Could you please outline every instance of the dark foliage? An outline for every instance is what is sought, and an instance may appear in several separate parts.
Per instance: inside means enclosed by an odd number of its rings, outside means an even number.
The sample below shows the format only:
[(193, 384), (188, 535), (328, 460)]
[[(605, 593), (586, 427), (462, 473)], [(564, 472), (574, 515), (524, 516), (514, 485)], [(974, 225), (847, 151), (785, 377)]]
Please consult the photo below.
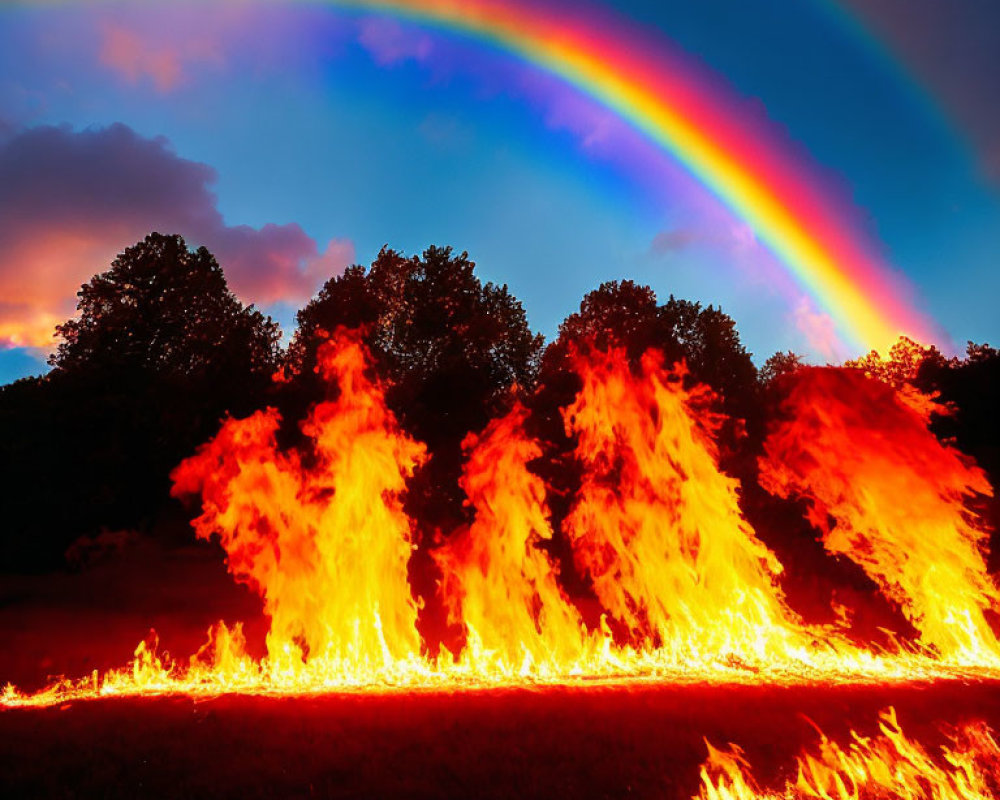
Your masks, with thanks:
[(316, 350), (328, 332), (341, 325), (362, 328), (378, 373), (387, 385), (387, 401), (407, 431), (428, 446), (431, 458), (411, 484), (409, 506), (426, 529), (447, 531), (464, 517), (463, 496), (457, 482), (462, 466), (461, 442), (470, 431), (478, 431), (506, 405), (512, 385), (530, 391), (535, 385), (543, 338), (531, 332), (522, 305), (505, 287), (481, 282), (466, 252), (456, 256), (450, 248), (429, 247), (421, 257), (407, 257), (384, 247), (368, 270), (356, 265), (326, 283), (317, 297), (298, 313), (299, 328), (289, 349), (289, 415), (298, 419), (325, 391), (314, 376)]
[(548, 454), (534, 466), (550, 489), (549, 501), (557, 534), (550, 546), (561, 562), (563, 580), (571, 583), (573, 574), (569, 544), (558, 532), (562, 520), (569, 511), (580, 481), (579, 469), (572, 454), (574, 442), (566, 436), (561, 409), (570, 404), (581, 386), (571, 366), (571, 355), (576, 349), (622, 347), (635, 365), (649, 347), (663, 351), (667, 365), (683, 360), (689, 369), (688, 383), (707, 383), (716, 393), (716, 407), (727, 414), (728, 421), (721, 432), (725, 458), (731, 469), (745, 449), (745, 421), (752, 418), (760, 429), (757, 417), (757, 374), (751, 358), (740, 342), (734, 321), (720, 310), (672, 297), (660, 305), (652, 288), (625, 280), (606, 282), (583, 298), (579, 311), (570, 315), (560, 326), (559, 335), (544, 351), (539, 372), (539, 389), (531, 400), (533, 433), (543, 441)]
[(962, 451), (974, 456), (979, 464), (992, 476), (994, 488), (1000, 488), (1000, 419), (997, 414), (1000, 407), (1000, 351), (986, 344), (978, 345), (969, 341), (965, 359), (945, 359), (933, 348), (920, 364), (914, 381), (920, 389), (939, 393), (939, 399), (951, 407), (952, 413), (938, 417), (934, 423), (940, 436), (953, 439)]
[(181, 237), (153, 234), (118, 256), (108, 271), (96, 276), (79, 291), (79, 316), (58, 328), (64, 340), (52, 358), (53, 371), (45, 377), (20, 381), (0, 390), (0, 461), (5, 497), (4, 549), (14, 566), (57, 564), (73, 539), (105, 529), (131, 528), (150, 529), (165, 512), (174, 514), (168, 492), (168, 472), (215, 431), (224, 414), (245, 415), (262, 404), (279, 361), (278, 325), (252, 308), (244, 307), (228, 290), (221, 268), (207, 250), (189, 251)]
[(761, 387), (766, 389), (772, 386), (782, 377), (795, 371), (805, 364), (804, 359), (799, 355), (791, 351), (778, 352), (769, 357), (759, 371), (758, 376)]
[(558, 339), (547, 348), (542, 361), (540, 383), (545, 387), (559, 387), (558, 405), (568, 405), (576, 391), (577, 383), (568, 372), (567, 354), (574, 348), (592, 346), (601, 349), (623, 347), (635, 363), (648, 348), (656, 348), (662, 351), (668, 364), (684, 360), (690, 373), (690, 381), (708, 384), (718, 395), (721, 409), (732, 417), (746, 420), (754, 411), (757, 379), (757, 373), (749, 354), (741, 343), (734, 321), (719, 309), (671, 297), (664, 303), (659, 305), (653, 289), (626, 280), (607, 282), (584, 297), (579, 311), (571, 315), (561, 324)]
[[(415, 592), (430, 600), (435, 594), (431, 547), (469, 522), (469, 511), (458, 481), (464, 463), (461, 442), (507, 408), (515, 386), (531, 409), (530, 427), (546, 453), (532, 465), (546, 483), (556, 537), (545, 545), (562, 561), (562, 579), (574, 596), (581, 599), (587, 590), (574, 571), (569, 547), (559, 530), (581, 480), (561, 414), (580, 388), (570, 359), (575, 349), (621, 347), (635, 363), (649, 347), (663, 351), (667, 363), (685, 361), (691, 383), (706, 383), (715, 391), (715, 407), (730, 420), (719, 432), (723, 468), (742, 482), (741, 503), (750, 522), (785, 564), (796, 564), (784, 586), (797, 606), (829, 611), (833, 591), (875, 593), (864, 573), (843, 559), (834, 563), (818, 542), (799, 505), (770, 496), (757, 485), (757, 455), (782, 393), (782, 378), (802, 362), (794, 353), (775, 353), (758, 373), (741, 342), (734, 321), (720, 310), (671, 297), (661, 305), (650, 288), (627, 281), (606, 283), (587, 295), (548, 348), (530, 328), (520, 302), (505, 287), (481, 282), (467, 254), (433, 246), (414, 258), (384, 248), (369, 269), (355, 265), (332, 279), (298, 315), (299, 328), (286, 355), (280, 353), (278, 326), (252, 307), (244, 307), (228, 290), (222, 268), (205, 248), (191, 251), (179, 236), (152, 235), (124, 252), (80, 290), (79, 315), (58, 328), (62, 338), (49, 375), (0, 387), (0, 480), (3, 487), (5, 570), (58, 566), (72, 541), (107, 530), (172, 531), (189, 540), (181, 509), (169, 499), (169, 472), (214, 433), (225, 414), (241, 417), (267, 405), (279, 405), (287, 424), (282, 434), (292, 442), (309, 407), (329, 391), (314, 372), (318, 345), (338, 326), (361, 328), (389, 402), (407, 432), (427, 445), (431, 458), (410, 482), (406, 508), (417, 524), (423, 542), (411, 563)], [(848, 364), (896, 386), (908, 383), (937, 394), (953, 411), (934, 420), (935, 432), (978, 460), (996, 486), (1000, 486), (1000, 352), (971, 342), (965, 359), (946, 359), (939, 351), (902, 339), (884, 360), (873, 354)], [(1000, 503), (981, 502), (997, 527)], [(285, 379), (275, 385), (271, 377), (280, 369)]]
[(946, 359), (934, 348), (930, 349), (918, 367), (913, 382), (924, 391), (936, 392), (951, 412), (935, 417), (932, 424), (936, 434), (941, 438), (953, 441), (961, 451), (973, 457), (989, 477), (993, 490), (993, 498), (981, 498), (978, 504), (992, 533), (989, 566), (992, 571), (1000, 571), (1000, 420), (997, 413), (1000, 408), (1000, 351), (988, 345), (968, 342), (965, 359)]
[(163, 377), (180, 376), (186, 380), (267, 377), (278, 365), (280, 331), (276, 324), (251, 307), (244, 307), (229, 290), (222, 269), (206, 248), (190, 251), (181, 236), (153, 234), (116, 257), (109, 270), (92, 278), (78, 293), (77, 317), (56, 328), (63, 341), (49, 361), (62, 374), (99, 372), (107, 376), (141, 373)]

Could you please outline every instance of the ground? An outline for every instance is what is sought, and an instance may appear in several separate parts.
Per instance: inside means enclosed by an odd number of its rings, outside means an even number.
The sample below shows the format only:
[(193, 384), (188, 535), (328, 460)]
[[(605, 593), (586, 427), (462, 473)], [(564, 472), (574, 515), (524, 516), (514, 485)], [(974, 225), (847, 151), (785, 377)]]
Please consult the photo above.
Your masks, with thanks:
[(789, 769), (797, 747), (817, 739), (807, 717), (838, 738), (851, 726), (872, 734), (877, 711), (892, 702), (905, 729), (924, 741), (941, 741), (936, 724), (984, 717), (1000, 724), (1000, 694), (995, 686), (951, 685), (879, 688), (670, 687), (510, 690), (448, 695), (411, 694), (290, 699), (224, 697), (202, 703), (183, 698), (90, 701), (44, 710), (0, 711), (0, 768), (6, 797), (108, 798), (159, 797), (264, 798), (268, 797), (491, 798), (686, 798), (697, 791), (698, 769), (706, 754), (704, 740), (741, 743), (763, 781)]
[[(905, 731), (922, 742), (942, 742), (938, 725), (981, 717), (1000, 729), (1000, 684), (948, 684), (883, 687), (816, 687), (658, 686), (516, 689), (440, 694), (426, 692), (303, 698), (225, 697), (197, 702), (187, 698), (86, 701), (43, 710), (0, 710), (0, 797), (106, 798), (435, 797), (482, 798), (688, 798), (697, 791), (699, 767), (706, 755), (705, 741), (741, 744), (763, 782), (787, 773), (799, 748), (817, 741), (812, 722), (839, 739), (852, 727), (873, 734), (879, 709), (894, 704)], [(228, 579), (217, 553), (200, 547), (178, 551), (127, 554), (73, 575), (5, 578), (0, 586), (0, 680), (32, 686), (48, 673), (85, 674), (92, 668), (122, 665), (151, 623), (161, 630), (166, 647), (181, 655), (194, 651), (214, 618), (247, 619), (260, 630), (259, 602)]]

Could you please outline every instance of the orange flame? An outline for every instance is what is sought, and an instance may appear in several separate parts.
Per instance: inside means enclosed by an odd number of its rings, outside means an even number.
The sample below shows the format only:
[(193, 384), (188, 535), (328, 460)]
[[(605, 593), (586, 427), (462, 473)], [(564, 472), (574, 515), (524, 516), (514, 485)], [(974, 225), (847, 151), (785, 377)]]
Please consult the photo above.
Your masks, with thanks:
[(584, 385), (573, 404), (564, 412), (568, 432), (578, 435), (577, 455), (586, 470), (578, 500), (566, 523), (579, 566), (591, 577), (598, 598), (638, 641), (654, 645), (680, 661), (765, 662), (809, 643), (803, 627), (784, 603), (776, 579), (782, 568), (775, 557), (758, 539), (738, 508), (737, 482), (719, 471), (711, 417), (698, 410), (705, 405), (704, 389), (688, 392), (683, 387), (684, 368), (664, 369), (661, 356), (653, 350), (644, 355), (637, 375), (632, 375), (624, 351), (615, 350), (577, 358), (576, 366)]
[(788, 376), (792, 387), (783, 406), (784, 420), (769, 433), (761, 466), (761, 484), (781, 497), (801, 496), (811, 504), (810, 519), (821, 531), (824, 544), (830, 552), (845, 555), (859, 564), (920, 631), (920, 642), (945, 661), (962, 664), (1000, 664), (1000, 647), (984, 613), (997, 607), (1000, 595), (987, 572), (982, 550), (987, 533), (965, 509), (965, 501), (974, 494), (990, 495), (991, 489), (985, 475), (954, 449), (940, 443), (926, 427), (934, 402), (912, 391), (905, 395), (852, 369), (808, 368)]
[(732, 744), (728, 751), (718, 750), (708, 743), (709, 757), (700, 772), (702, 785), (696, 800), (793, 800), (797, 798), (821, 798), (825, 800), (857, 800), (861, 798), (903, 798), (911, 800), (994, 800), (1000, 793), (1000, 748), (988, 727), (982, 722), (967, 723), (956, 730), (951, 746), (943, 746), (936, 757), (903, 733), (893, 709), (889, 708), (880, 715), (878, 737), (863, 737), (852, 731), (850, 744), (842, 747), (821, 733), (820, 743), (814, 752), (807, 752), (797, 758), (797, 777), (778, 791), (761, 789), (755, 780), (741, 749)]
[(367, 376), (367, 356), (358, 334), (340, 330), (319, 350), (319, 368), (336, 396), (315, 406), (301, 427), (306, 446), (279, 448), (281, 419), (273, 408), (224, 424), (218, 435), (174, 471), (175, 494), (200, 494), (204, 511), (193, 523), (200, 538), (219, 537), (233, 575), (260, 593), (270, 622), (265, 659), (250, 658), (240, 626), (214, 625), (207, 645), (187, 662), (175, 662), (150, 639), (140, 644), (129, 667), (57, 683), (31, 696), (7, 685), (0, 705), (47, 705), (74, 698), (133, 694), (303, 693), (356, 688), (491, 686), (503, 683), (648, 680), (755, 682), (852, 682), (1000, 676), (1000, 646), (986, 621), (998, 598), (979, 551), (985, 533), (963, 507), (970, 493), (990, 490), (981, 472), (929, 433), (929, 399), (902, 395), (851, 370), (805, 370), (795, 373), (781, 422), (770, 432), (761, 466), (764, 485), (773, 493), (806, 497), (829, 550), (854, 558), (905, 611), (921, 633), (919, 648), (884, 654), (848, 642), (834, 627), (807, 626), (787, 605), (777, 582), (783, 567), (739, 512), (737, 481), (720, 471), (715, 440), (718, 418), (707, 410), (707, 389), (685, 387), (683, 365), (668, 369), (653, 350), (633, 369), (623, 351), (590, 352), (573, 357), (583, 387), (563, 415), (582, 473), (582, 485), (561, 531), (611, 623), (587, 628), (545, 546), (554, 536), (542, 481), (527, 466), (543, 451), (524, 429), (528, 413), (521, 404), (464, 442), (468, 460), (461, 480), (475, 518), (432, 554), (442, 572), (441, 595), (452, 622), (463, 627), (466, 644), (454, 655), (422, 643), (416, 624), (419, 604), (407, 580), (413, 530), (400, 502), (408, 478), (425, 457), (425, 448), (401, 431), (378, 383)]
[(492, 421), (480, 436), (469, 435), (462, 445), (469, 455), (461, 484), (477, 514), (471, 526), (433, 554), (443, 573), (441, 588), (451, 622), (464, 624), (467, 635), (465, 663), (482, 667), (489, 663), (502, 673), (560, 673), (583, 657), (587, 635), (578, 611), (570, 604), (557, 582), (557, 571), (549, 556), (536, 545), (552, 537), (543, 481), (527, 469), (528, 462), (542, 455), (541, 447), (522, 429), (528, 412), (519, 402), (505, 417)]
[(399, 501), (408, 477), (424, 457), (424, 448), (402, 433), (387, 407), (380, 387), (366, 376), (366, 357), (358, 336), (343, 334), (320, 347), (318, 372), (339, 392), (338, 399), (317, 404), (301, 427), (313, 446), (309, 453), (279, 451), (275, 439), (281, 419), (272, 408), (244, 420), (228, 420), (214, 439), (174, 471), (175, 494), (201, 493), (204, 513), (193, 522), (197, 535), (207, 539), (217, 533), (227, 553), (230, 572), (262, 594), (271, 623), (267, 643), (271, 669), (296, 669), (304, 660), (339, 674), (363, 674), (394, 669), (398, 663), (419, 658), (421, 642), (416, 627), (417, 608), (410, 591), (406, 572), (411, 551), (411, 527)]

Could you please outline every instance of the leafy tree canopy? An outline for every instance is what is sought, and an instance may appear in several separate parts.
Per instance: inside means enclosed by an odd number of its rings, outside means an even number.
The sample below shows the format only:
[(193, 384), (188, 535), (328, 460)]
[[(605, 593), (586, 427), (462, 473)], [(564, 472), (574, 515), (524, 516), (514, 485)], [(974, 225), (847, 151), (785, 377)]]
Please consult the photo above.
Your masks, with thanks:
[[(467, 253), (454, 254), (451, 248), (430, 247), (420, 256), (408, 257), (384, 247), (369, 269), (356, 265), (328, 281), (316, 298), (297, 314), (299, 328), (289, 348), (287, 388), (283, 404), (287, 420), (301, 418), (307, 407), (326, 392), (314, 372), (317, 350), (327, 334), (341, 325), (362, 329), (379, 375), (387, 382), (387, 402), (406, 429), (429, 447), (431, 458), (410, 482), (406, 508), (420, 522), (423, 535), (449, 531), (466, 519), (465, 497), (458, 482), (463, 462), (461, 443), (469, 432), (482, 430), (492, 416), (503, 410), (513, 385), (529, 391), (535, 384), (543, 338), (531, 332), (522, 304), (505, 287), (481, 282)], [(414, 579), (428, 597), (433, 594), (433, 569), (426, 565), (415, 567)]]
[(276, 323), (252, 307), (244, 307), (229, 290), (221, 267), (207, 249), (189, 250), (182, 236), (153, 233), (115, 258), (109, 270), (93, 277), (79, 292), (78, 317), (56, 327), (62, 341), (49, 363), (64, 373), (138, 371), (164, 375), (211, 375), (221, 379), (221, 373), (247, 372), (270, 376), (278, 365), (280, 330)]
[(762, 386), (767, 387), (783, 376), (796, 371), (805, 364), (803, 357), (791, 351), (779, 351), (769, 357), (759, 371), (759, 380)]
[[(289, 367), (294, 379), (307, 384), (315, 364), (316, 352), (326, 333), (341, 325), (364, 328), (366, 344), (370, 347), (380, 375), (390, 382), (388, 401), (409, 430), (432, 446), (438, 443), (459, 441), (467, 432), (481, 429), (513, 384), (528, 389), (534, 387), (543, 338), (531, 332), (522, 304), (503, 286), (481, 282), (466, 252), (456, 256), (450, 248), (429, 247), (421, 256), (408, 257), (384, 247), (369, 269), (355, 265), (327, 282), (317, 297), (298, 313), (298, 330), (289, 349)], [(312, 388), (306, 394), (315, 395), (318, 389)]]
[(934, 346), (926, 347), (905, 336), (900, 336), (898, 340), (891, 346), (886, 357), (882, 357), (876, 350), (872, 350), (865, 356), (844, 362), (845, 367), (861, 370), (869, 377), (879, 380), (898, 389), (915, 380), (922, 363), (927, 359), (936, 359), (942, 357)]
[(280, 352), (278, 325), (252, 308), (244, 307), (228, 289), (221, 267), (207, 250), (190, 251), (181, 237), (154, 233), (119, 255), (108, 270), (93, 277), (79, 292), (78, 316), (57, 328), (64, 340), (49, 361), (55, 368), (47, 376), (0, 388), (0, 481), (5, 487), (5, 523), (0, 542), (15, 561), (42, 566), (56, 564), (77, 536), (98, 534), (102, 530), (152, 530), (178, 512), (168, 494), (170, 470), (216, 431), (224, 415), (243, 416), (266, 403)]
[(629, 280), (607, 282), (585, 296), (578, 312), (570, 315), (561, 325), (558, 338), (547, 350), (543, 359), (543, 384), (557, 379), (555, 372), (565, 369), (566, 355), (573, 346), (592, 345), (602, 349), (612, 346), (624, 347), (631, 358), (636, 359), (651, 346), (663, 350), (668, 363), (684, 359), (694, 380), (706, 383), (722, 396), (726, 410), (736, 416), (745, 417), (756, 390), (756, 370), (748, 353), (741, 343), (734, 321), (720, 309), (670, 297), (666, 303), (659, 304), (652, 289)]

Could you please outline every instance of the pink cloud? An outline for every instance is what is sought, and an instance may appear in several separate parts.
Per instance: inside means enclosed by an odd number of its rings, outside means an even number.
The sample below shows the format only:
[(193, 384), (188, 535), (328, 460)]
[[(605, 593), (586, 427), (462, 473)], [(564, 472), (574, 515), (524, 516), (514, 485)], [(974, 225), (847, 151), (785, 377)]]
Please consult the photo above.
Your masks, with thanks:
[(791, 316), (796, 328), (804, 337), (811, 351), (830, 363), (839, 363), (846, 358), (843, 345), (837, 333), (834, 321), (829, 314), (816, 310), (808, 298), (803, 297), (792, 312)]
[(0, 345), (51, 347), (53, 326), (73, 315), (78, 287), (93, 275), (106, 269), (115, 255), (151, 231), (182, 234), (190, 246), (203, 245), (215, 254), (225, 271), (231, 288), (245, 302), (302, 304), (329, 278), (354, 260), (350, 241), (332, 239), (323, 249), (295, 223), (258, 227), (226, 225), (209, 188), (217, 176), (209, 166), (177, 157), (165, 139), (146, 139), (120, 123), (107, 128), (75, 131), (67, 127), (40, 127), (21, 131), (0, 144), (0, 272)]
[(174, 36), (171, 42), (159, 27), (154, 30), (135, 30), (118, 24), (108, 23), (104, 27), (99, 55), (100, 62), (117, 73), (130, 84), (136, 84), (145, 79), (150, 79), (159, 92), (169, 92), (177, 88), (186, 78), (185, 67), (208, 63), (221, 64), (218, 46), (206, 37)]

